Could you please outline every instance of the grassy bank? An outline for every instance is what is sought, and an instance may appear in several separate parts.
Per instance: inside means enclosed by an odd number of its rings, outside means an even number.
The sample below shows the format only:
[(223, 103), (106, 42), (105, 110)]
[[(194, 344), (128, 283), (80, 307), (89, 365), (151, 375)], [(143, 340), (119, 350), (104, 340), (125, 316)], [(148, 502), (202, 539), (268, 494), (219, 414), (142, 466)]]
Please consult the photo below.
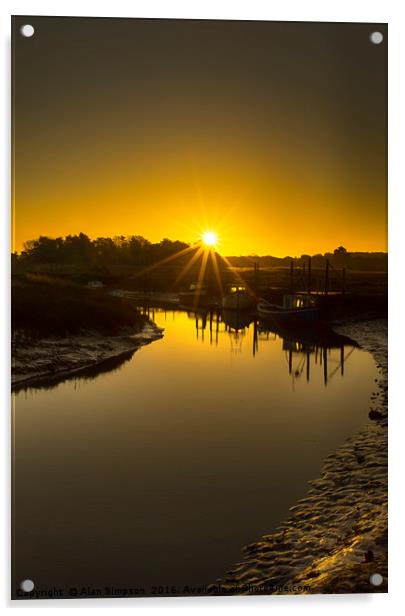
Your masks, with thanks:
[(130, 329), (136, 332), (143, 328), (146, 318), (140, 315), (131, 303), (124, 299), (107, 295), (103, 289), (90, 289), (55, 276), (26, 274), (22, 276), (14, 276), (12, 282), (12, 333), (20, 332), (32, 338), (41, 338), (49, 336), (62, 336), (78, 334), (86, 330), (91, 330), (107, 335), (117, 335), (125, 329)]

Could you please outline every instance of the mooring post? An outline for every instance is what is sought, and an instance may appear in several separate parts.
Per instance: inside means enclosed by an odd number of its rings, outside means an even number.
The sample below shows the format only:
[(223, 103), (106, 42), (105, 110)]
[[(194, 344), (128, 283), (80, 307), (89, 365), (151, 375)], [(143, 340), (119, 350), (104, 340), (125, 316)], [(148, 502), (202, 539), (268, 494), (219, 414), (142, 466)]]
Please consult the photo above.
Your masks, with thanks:
[(258, 340), (257, 325), (257, 321), (258, 320), (254, 319), (253, 339), (253, 357), (255, 357), (255, 355), (258, 349)]
[(290, 293), (293, 294), (294, 292), (294, 263), (295, 262), (291, 261), (290, 266)]

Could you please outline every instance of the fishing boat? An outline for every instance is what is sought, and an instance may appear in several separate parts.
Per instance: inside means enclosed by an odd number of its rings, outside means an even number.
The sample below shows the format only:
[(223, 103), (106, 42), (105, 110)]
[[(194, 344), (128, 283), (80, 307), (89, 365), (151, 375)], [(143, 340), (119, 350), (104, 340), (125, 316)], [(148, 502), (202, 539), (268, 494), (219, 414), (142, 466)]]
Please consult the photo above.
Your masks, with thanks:
[(313, 299), (308, 295), (293, 294), (293, 295), (283, 295), (283, 305), (274, 304), (262, 298), (257, 305), (257, 311), (260, 318), (272, 320), (279, 323), (304, 323), (316, 321), (319, 317), (319, 311), (315, 304)]
[(229, 289), (227, 294), (224, 295), (222, 299), (222, 307), (227, 310), (247, 310), (255, 307), (255, 298), (249, 294), (244, 286), (238, 285), (232, 285)]

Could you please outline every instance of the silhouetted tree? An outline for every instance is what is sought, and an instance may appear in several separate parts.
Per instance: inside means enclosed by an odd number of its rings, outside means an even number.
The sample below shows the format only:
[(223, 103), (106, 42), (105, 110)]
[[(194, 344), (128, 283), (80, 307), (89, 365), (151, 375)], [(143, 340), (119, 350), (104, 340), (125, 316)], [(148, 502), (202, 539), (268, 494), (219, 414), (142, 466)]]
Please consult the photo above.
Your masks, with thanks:
[(188, 244), (178, 241), (172, 241), (166, 238), (160, 242), (153, 244), (141, 236), (134, 236), (99, 237), (92, 241), (86, 234), (81, 233), (77, 235), (69, 235), (65, 237), (51, 238), (42, 235), (37, 239), (25, 242), (21, 255), (14, 257), (14, 263), (17, 258), (21, 262), (36, 264), (64, 264), (99, 267), (118, 264), (141, 265), (149, 265), (164, 259), (187, 248)]

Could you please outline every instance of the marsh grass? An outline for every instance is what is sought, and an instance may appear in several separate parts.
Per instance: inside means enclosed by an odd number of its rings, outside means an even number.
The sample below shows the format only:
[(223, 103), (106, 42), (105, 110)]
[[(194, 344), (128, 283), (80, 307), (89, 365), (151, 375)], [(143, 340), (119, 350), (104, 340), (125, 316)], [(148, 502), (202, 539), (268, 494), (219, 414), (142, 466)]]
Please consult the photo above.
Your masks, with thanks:
[(19, 332), (30, 338), (38, 338), (50, 336), (64, 336), (82, 333), (86, 331), (94, 331), (107, 335), (116, 335), (125, 331), (139, 331), (145, 323), (145, 319), (128, 300), (108, 295), (104, 289), (90, 289), (60, 277), (38, 274), (29, 274), (12, 278), (12, 334)]

